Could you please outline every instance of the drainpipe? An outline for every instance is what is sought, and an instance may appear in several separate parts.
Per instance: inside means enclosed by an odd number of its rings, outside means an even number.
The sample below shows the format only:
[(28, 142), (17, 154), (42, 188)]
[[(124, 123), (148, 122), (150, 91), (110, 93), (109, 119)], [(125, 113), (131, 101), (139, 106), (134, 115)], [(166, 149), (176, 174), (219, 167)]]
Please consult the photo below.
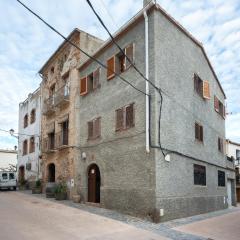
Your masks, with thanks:
[[(149, 76), (149, 49), (148, 32), (148, 17), (145, 9), (144, 13), (145, 25), (145, 76), (148, 80)], [(146, 87), (146, 152), (149, 153), (150, 153), (150, 147), (149, 138), (150, 130), (149, 113), (149, 82), (147, 81), (145, 81)]]

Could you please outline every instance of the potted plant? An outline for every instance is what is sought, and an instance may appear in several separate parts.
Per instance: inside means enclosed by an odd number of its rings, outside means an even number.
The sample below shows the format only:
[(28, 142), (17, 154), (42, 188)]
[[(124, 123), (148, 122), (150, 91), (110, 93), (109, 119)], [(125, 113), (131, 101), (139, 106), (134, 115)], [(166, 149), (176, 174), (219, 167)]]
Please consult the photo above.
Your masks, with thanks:
[(67, 198), (67, 187), (66, 183), (62, 181), (63, 182), (58, 183), (55, 189), (55, 199), (58, 200), (66, 200)]
[(18, 187), (19, 190), (26, 190), (26, 186), (27, 182), (25, 179), (20, 179)]
[(32, 190), (32, 194), (41, 194), (42, 192), (42, 186), (41, 181), (39, 178), (35, 183), (35, 185)]

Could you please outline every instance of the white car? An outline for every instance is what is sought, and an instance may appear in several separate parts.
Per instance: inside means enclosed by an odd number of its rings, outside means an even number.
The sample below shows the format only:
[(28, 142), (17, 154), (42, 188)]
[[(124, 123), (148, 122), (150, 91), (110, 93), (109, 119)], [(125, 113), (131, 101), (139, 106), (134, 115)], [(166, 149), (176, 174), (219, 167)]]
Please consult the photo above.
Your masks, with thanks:
[(0, 189), (11, 189), (16, 190), (17, 183), (16, 178), (16, 172), (6, 171), (0, 171)]

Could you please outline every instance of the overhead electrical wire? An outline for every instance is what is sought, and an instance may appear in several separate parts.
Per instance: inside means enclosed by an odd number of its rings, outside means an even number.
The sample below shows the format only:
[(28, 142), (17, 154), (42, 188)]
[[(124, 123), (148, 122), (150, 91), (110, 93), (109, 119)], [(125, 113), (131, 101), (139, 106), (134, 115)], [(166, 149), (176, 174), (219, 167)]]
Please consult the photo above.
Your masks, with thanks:
[[(20, 136), (27, 136), (31, 137), (35, 136), (36, 137), (41, 137), (39, 135), (35, 134), (31, 135), (29, 134), (17, 133), (13, 133), (13, 136), (17, 135)], [(8, 130), (0, 129), (0, 131), (5, 132), (11, 135), (10, 130)]]
[[(161, 88), (158, 88), (157, 86), (144, 76), (144, 75), (136, 66), (132, 61), (127, 55), (125, 52), (116, 41), (115, 39), (99, 15), (94, 8), (90, 0), (86, 0), (86, 1), (99, 21), (104, 28), (107, 32), (111, 39), (111, 40), (117, 47), (131, 65), (140, 76), (146, 81), (159, 93), (160, 99), (159, 119), (158, 127), (159, 131), (158, 142), (159, 146), (153, 146), (151, 142), (151, 135), (150, 131), (149, 134), (150, 146), (153, 148), (160, 148), (162, 153), (164, 157), (166, 156), (161, 145), (161, 138), (160, 134), (161, 124), (161, 119), (162, 109), (163, 99), (162, 92)], [(149, 95), (149, 110), (150, 114), (148, 115), (151, 115), (151, 104), (150, 106), (151, 99), (151, 95)], [(151, 117), (149, 117), (150, 119), (151, 121)]]
[(113, 73), (124, 82), (131, 86), (131, 87), (145, 95), (149, 95), (143, 91), (136, 87), (131, 83), (124, 78), (122, 76), (111, 69), (110, 69), (104, 64), (101, 61), (94, 57), (89, 54), (74, 43), (71, 41), (61, 33), (55, 28), (52, 26), (36, 13), (19, 0), (15, 0), (19, 3), (26, 9), (39, 19), (41, 21), (53, 31), (63, 38), (63, 39), (71, 45), (78, 49), (81, 52), (92, 60), (96, 62), (101, 66), (106, 69), (109, 70)]

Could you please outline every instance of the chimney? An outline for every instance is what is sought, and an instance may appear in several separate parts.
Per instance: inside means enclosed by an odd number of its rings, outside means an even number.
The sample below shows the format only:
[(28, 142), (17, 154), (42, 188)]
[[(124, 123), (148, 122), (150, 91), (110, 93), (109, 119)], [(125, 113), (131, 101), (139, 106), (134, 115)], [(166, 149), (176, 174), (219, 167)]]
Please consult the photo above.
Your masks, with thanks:
[(144, 7), (152, 1), (153, 0), (143, 0), (143, 7)]

